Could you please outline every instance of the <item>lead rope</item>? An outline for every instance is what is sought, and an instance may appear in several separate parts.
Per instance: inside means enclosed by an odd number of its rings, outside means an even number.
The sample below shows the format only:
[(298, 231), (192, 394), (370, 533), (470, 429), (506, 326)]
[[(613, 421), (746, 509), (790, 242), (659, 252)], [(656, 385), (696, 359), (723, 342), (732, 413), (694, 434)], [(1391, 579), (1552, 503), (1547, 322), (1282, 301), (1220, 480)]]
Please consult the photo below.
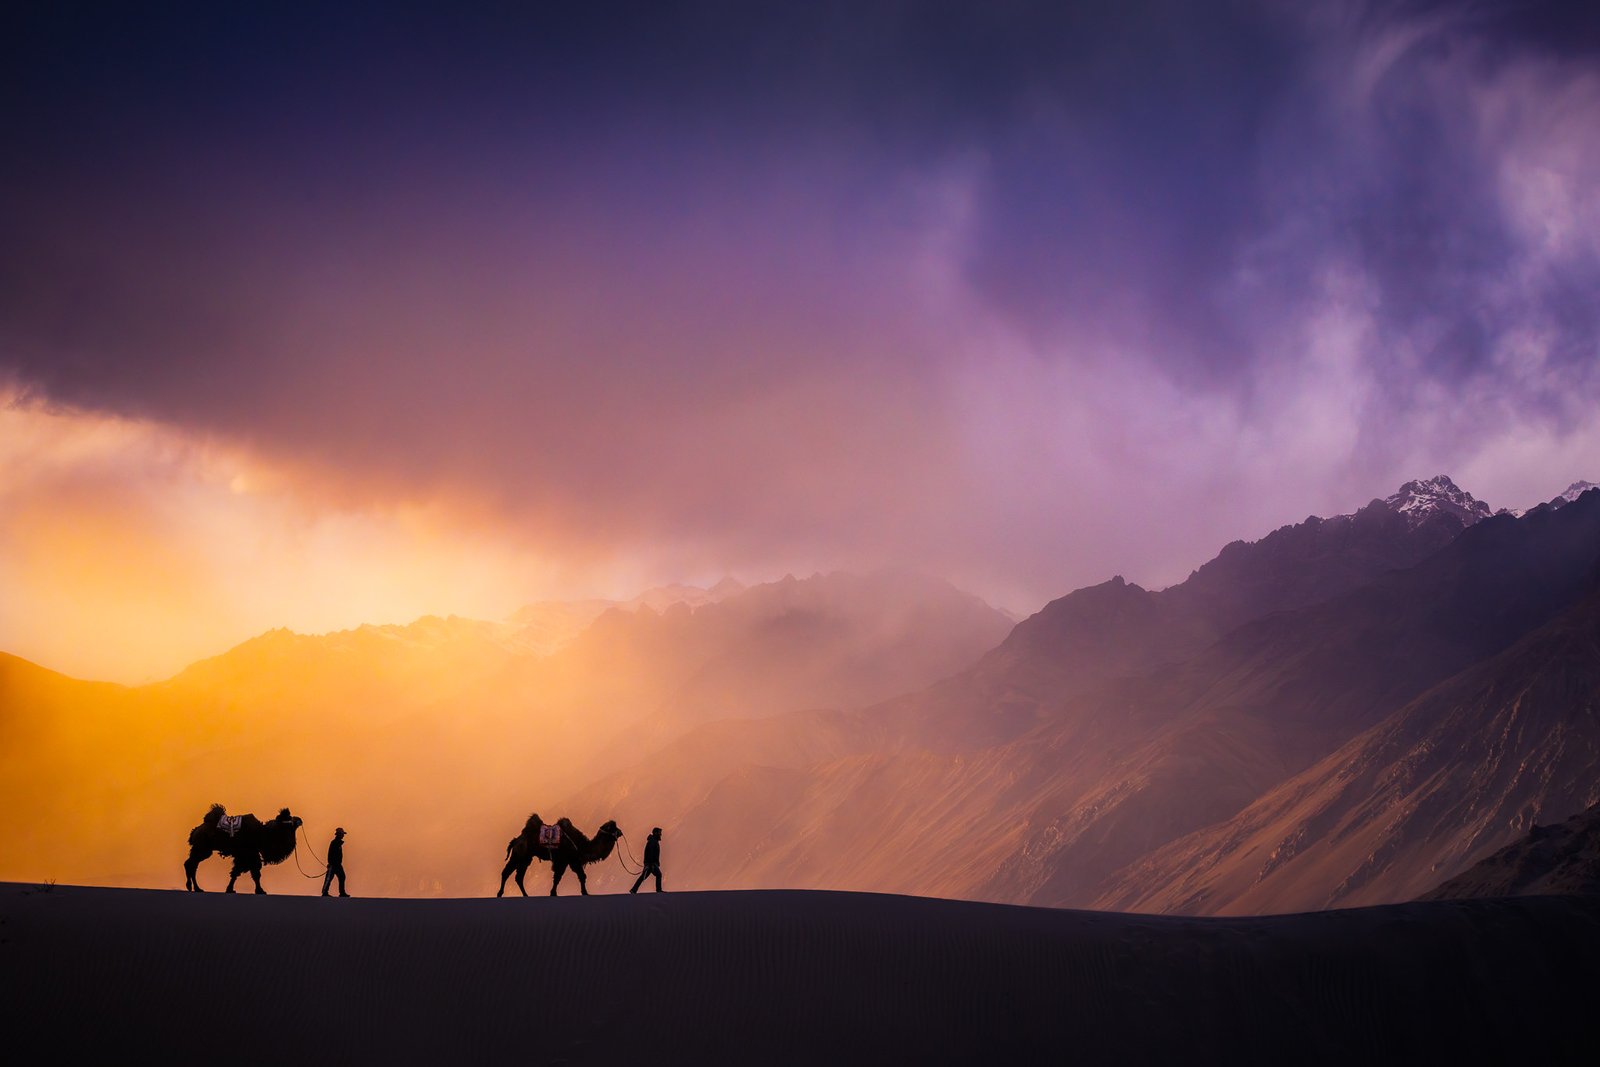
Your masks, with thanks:
[(325, 876), (327, 864), (318, 858), (316, 853), (310, 844), (308, 837), (305, 843), (312, 860), (320, 864), (324, 868), (323, 872), (308, 874), (302, 867), (298, 858), (298, 847), (299, 839), (306, 836), (303, 827), (303, 822), (297, 829), (297, 842), (293, 854), (297, 868), (303, 877), (314, 880)]
[(639, 866), (640, 870), (631, 870), (628, 866), (628, 862), (622, 859), (622, 853), (614, 850), (614, 853), (627, 874), (631, 876), (636, 876), (643, 873), (643, 865), (631, 854), (631, 846), (627, 841), (625, 835), (619, 831), (618, 836), (623, 842), (630, 858), (632, 862)]

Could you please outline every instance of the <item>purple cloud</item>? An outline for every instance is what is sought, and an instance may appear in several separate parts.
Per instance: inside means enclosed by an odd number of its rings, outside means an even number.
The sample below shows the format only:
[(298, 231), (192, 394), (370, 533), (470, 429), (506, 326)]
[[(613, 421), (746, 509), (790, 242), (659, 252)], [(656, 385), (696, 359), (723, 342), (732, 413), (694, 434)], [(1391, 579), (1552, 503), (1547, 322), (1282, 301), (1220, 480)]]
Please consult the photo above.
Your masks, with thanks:
[(1208, 12), (1183, 3), (1073, 12), (1046, 6), (846, 5), (785, 11), (707, 4), (608, 8), (559, 18), (523, 10), (425, 18), (384, 7), (298, 23), (268, 11), (78, 24), (54, 11), (22, 16), (12, 40), (0, 227), (0, 373), (56, 402), (142, 417), (234, 444), (298, 471), (307, 497), (348, 507), (439, 499), (553, 554), (600, 551), (656, 560), (664, 576), (906, 561), (954, 575), (1021, 607), (1115, 571), (1155, 584), (1178, 579), (1223, 542), (1318, 512), (1348, 510), (1410, 477), (1445, 470), (1492, 504), (1526, 505), (1595, 470), (1600, 271), (1600, 108), (1595, 17), (1581, 9), (1236, 5)]

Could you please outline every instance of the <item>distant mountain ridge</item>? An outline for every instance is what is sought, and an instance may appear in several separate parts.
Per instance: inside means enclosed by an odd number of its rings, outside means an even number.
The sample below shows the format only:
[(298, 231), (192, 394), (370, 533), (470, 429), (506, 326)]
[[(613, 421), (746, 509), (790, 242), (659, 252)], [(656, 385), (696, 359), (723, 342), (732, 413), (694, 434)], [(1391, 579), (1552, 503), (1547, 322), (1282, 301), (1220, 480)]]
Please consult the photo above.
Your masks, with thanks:
[[(1404, 507), (1430, 496), (1461, 504), (1447, 479), (1430, 479), (1352, 514), (1285, 527), (1258, 542), (1233, 544), (1183, 585), (1154, 594), (1119, 579), (1069, 594), (1017, 626), (1005, 642), (971, 669), (925, 690), (840, 719), (791, 723), (795, 731), (825, 731), (832, 757), (813, 763), (798, 738), (780, 742), (782, 719), (741, 730), (730, 725), (715, 738), (721, 760), (687, 766), (666, 753), (572, 803), (600, 810), (655, 811), (693, 840), (690, 862), (708, 886), (837, 884), (1039, 904), (1228, 911), (1232, 897), (1214, 893), (1144, 900), (1131, 887), (1171, 885), (1193, 865), (1138, 866), (1187, 834), (1227, 833), (1228, 819), (1430, 689), (1548, 624), (1581, 598), (1600, 551), (1600, 493), (1557, 521), (1552, 508), (1524, 519), (1486, 515), (1487, 507)], [(1305, 884), (1275, 881), (1258, 908), (1315, 907), (1353, 892), (1364, 854), (1340, 870), (1307, 868)], [(1372, 898), (1405, 899), (1396, 864), (1370, 868), (1361, 890)], [(1491, 841), (1482, 832), (1464, 853), (1444, 853), (1438, 862), (1457, 862)], [(984, 834), (951, 837), (951, 826), (986, 826)], [(752, 763), (736, 758), (748, 733)], [(871, 810), (878, 817), (863, 823), (850, 813)]]
[(1450, 543), (1458, 534), (1487, 515), (1487, 506), (1467, 507), (1459, 502), (1474, 499), (1457, 489), (1447, 476), (1407, 484), (1387, 500), (1375, 500), (1352, 514), (1325, 519), (1313, 516), (1252, 542), (1232, 541), (1181, 584), (1152, 592), (1119, 577), (1066, 594), (1015, 626), (1003, 643), (911, 716), (929, 729), (921, 730), (922, 742), (941, 747), (952, 732), (964, 742), (1015, 737), (1050, 715), (1050, 708), (1118, 678), (1181, 663), (1248, 621), (1328, 601), (1394, 570), (1409, 568)]
[(570, 601), (542, 601), (526, 605), (512, 614), (507, 621), (515, 630), (515, 640), (531, 650), (544, 654), (552, 653), (572, 640), (604, 612), (614, 609), (630, 612), (646, 609), (659, 613), (681, 603), (693, 608), (716, 603), (743, 592), (747, 588), (731, 577), (725, 577), (708, 589), (680, 583), (675, 583), (650, 589), (626, 601), (593, 598)]
[(1558, 508), (1574, 502), (1585, 493), (1598, 487), (1593, 483), (1581, 480), (1572, 484), (1560, 494), (1547, 502), (1549, 507)]
[(569, 601), (542, 601), (526, 605), (509, 616), (508, 621), (519, 625), (539, 616), (544, 609), (550, 606), (565, 606), (583, 610), (596, 609), (594, 613), (613, 607), (628, 611), (635, 611), (645, 607), (658, 612), (682, 602), (694, 607), (717, 602), (745, 591), (747, 587), (731, 577), (724, 577), (709, 588), (680, 583), (673, 583), (648, 589), (627, 600), (592, 598)]
[[(496, 819), (522, 820), (646, 745), (711, 719), (867, 702), (926, 685), (995, 645), (1012, 624), (1006, 617), (948, 583), (905, 572), (819, 575), (737, 590), (724, 583), (715, 603), (609, 606), (561, 646), (545, 653), (520, 640), (519, 626), (480, 620), (425, 618), (404, 626), (365, 626), (320, 636), (273, 630), (152, 686), (126, 687), (76, 681), (20, 661), (0, 660), (0, 830), (9, 844), (0, 857), (0, 877), (170, 885), (171, 862), (157, 849), (127, 849), (125, 842), (148, 837), (150, 825), (175, 826), (176, 842), (215, 799), (241, 811), (273, 811), (286, 804), (308, 818), (308, 833), (328, 832), (336, 820), (359, 839), (370, 893), (479, 893), (507, 837)], [(417, 853), (434, 857), (425, 880), (413, 874)]]
[[(381, 881), (385, 892), (476, 892), (528, 810), (668, 830), (673, 884), (683, 888), (815, 887), (907, 892), (1021, 903), (1203, 913), (1289, 910), (1412, 898), (1546, 821), (1600, 800), (1590, 784), (1600, 775), (1600, 492), (1570, 490), (1520, 516), (1497, 512), (1441, 476), (1412, 482), (1348, 515), (1314, 518), (1227, 546), (1179, 585), (1152, 592), (1119, 577), (1060, 597), (1018, 624), (945, 582), (901, 571), (791, 578), (749, 588), (669, 586), (630, 600), (531, 605), (506, 622), (432, 618), (311, 637), (274, 630), (153, 687), (93, 687), (21, 664), (0, 671), (0, 833), (69, 870), (151, 823), (192, 822), (191, 796), (295, 807), (359, 825), (364, 854), (384, 872), (405, 872), (418, 849), (440, 861), (433, 882)], [(119, 879), (157, 879), (130, 853)], [(593, 874), (596, 889), (621, 877), (609, 868)]]

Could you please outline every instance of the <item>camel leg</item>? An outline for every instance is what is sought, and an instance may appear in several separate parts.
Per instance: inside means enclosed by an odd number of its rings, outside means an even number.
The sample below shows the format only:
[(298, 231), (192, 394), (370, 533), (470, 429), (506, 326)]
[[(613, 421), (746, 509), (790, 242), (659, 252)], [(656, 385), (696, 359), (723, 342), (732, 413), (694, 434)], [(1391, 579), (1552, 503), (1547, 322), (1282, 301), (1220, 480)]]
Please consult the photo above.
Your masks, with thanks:
[(566, 870), (565, 862), (553, 861), (553, 880), (550, 895), (556, 897), (558, 887)]
[(186, 889), (195, 892), (203, 892), (197, 881), (197, 869), (200, 863), (211, 855), (210, 851), (203, 852), (192, 848), (190, 854), (184, 864), (184, 868), (186, 876)]
[(528, 864), (524, 864), (516, 869), (516, 883), (520, 892), (523, 897), (527, 897), (528, 895), (524, 882), (526, 872), (528, 868)]
[(257, 895), (265, 895), (266, 892), (262, 886), (261, 881), (261, 866), (259, 860), (248, 869), (254, 881), (254, 893)]
[(579, 880), (581, 895), (588, 895), (586, 883), (586, 876), (583, 864), (574, 864), (573, 870)]
[[(499, 888), (496, 894), (497, 899), (503, 896), (506, 881), (516, 868), (515, 860), (509, 860), (504, 867), (501, 875)], [(520, 882), (520, 873), (519, 875), (519, 884)]]
[(237, 879), (244, 870), (236, 858), (231, 870), (229, 880), (224, 892), (230, 894), (235, 892), (235, 884)]

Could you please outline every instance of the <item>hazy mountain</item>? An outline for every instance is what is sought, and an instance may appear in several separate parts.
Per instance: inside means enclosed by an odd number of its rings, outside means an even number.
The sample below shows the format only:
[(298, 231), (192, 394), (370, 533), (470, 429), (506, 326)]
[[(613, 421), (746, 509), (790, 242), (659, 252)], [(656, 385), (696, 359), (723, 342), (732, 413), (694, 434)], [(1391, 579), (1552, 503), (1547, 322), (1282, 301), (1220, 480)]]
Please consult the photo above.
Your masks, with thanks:
[[(453, 705), (507, 737), (519, 737), (541, 754), (541, 794), (557, 797), (618, 767), (626, 766), (690, 728), (721, 718), (754, 718), (803, 709), (860, 707), (903, 691), (919, 689), (979, 657), (1002, 639), (1012, 623), (988, 605), (944, 582), (909, 573), (886, 571), (867, 575), (832, 574), (761, 584), (697, 609), (681, 603), (663, 612), (609, 609), (570, 644), (547, 658), (519, 662), (463, 694)], [(513, 750), (501, 746), (495, 758), (511, 761)]]
[(621, 609), (630, 611), (647, 608), (660, 612), (679, 604), (685, 604), (692, 608), (713, 604), (744, 592), (746, 587), (730, 577), (725, 577), (708, 589), (679, 583), (653, 588), (617, 605)]
[(1424, 895), (1421, 899), (1434, 900), (1537, 895), (1600, 894), (1600, 804), (1589, 807), (1561, 823), (1532, 826), (1527, 834)]
[(313, 833), (325, 835), (337, 821), (351, 830), (351, 854), (364, 856), (368, 892), (479, 892), (498, 870), (497, 856), (527, 813), (616, 764), (600, 754), (608, 742), (631, 749), (635, 736), (664, 740), (709, 719), (868, 702), (928, 683), (994, 646), (1011, 625), (1001, 614), (945, 583), (905, 573), (792, 579), (744, 590), (724, 582), (714, 603), (609, 607), (551, 655), (534, 655), (515, 624), (427, 618), (407, 626), (371, 626), (316, 637), (274, 630), (153, 686), (128, 688), (79, 682), (15, 660), (1, 676), (0, 832), (28, 843), (0, 860), (0, 877), (72, 879), (115, 865), (120, 882), (161, 885), (175, 882), (183, 836), (213, 799), (239, 810), (303, 809)]
[(1277, 530), (1256, 542), (1234, 541), (1180, 584), (1154, 593), (1119, 578), (1057, 598), (1014, 628), (1002, 644), (972, 668), (929, 693), (919, 694), (888, 710), (919, 743), (939, 750), (1008, 740), (1060, 715), (1077, 698), (1107, 683), (1187, 661), (1230, 632), (1249, 621), (1326, 602), (1394, 571), (1411, 567), (1451, 542), (1463, 529), (1489, 515), (1487, 507), (1456, 488), (1446, 476), (1410, 483), (1386, 500), (1375, 500), (1353, 514), (1309, 519)]
[(808, 707), (856, 708), (926, 684), (960, 669), (997, 645), (1013, 627), (1009, 619), (977, 598), (943, 582), (910, 572), (890, 570), (859, 576), (837, 573), (760, 585), (686, 615), (680, 608), (660, 616), (659, 625), (680, 631), (702, 633), (716, 644), (715, 654), (702, 661), (663, 705), (663, 713), (676, 722), (691, 723), (733, 716), (746, 717)]
[(372, 713), (374, 704), (417, 706), (453, 694), (472, 679), (488, 676), (535, 651), (514, 626), (454, 617), (425, 617), (407, 625), (365, 625), (354, 629), (316, 635), (299, 634), (285, 629), (273, 630), (195, 664), (157, 687), (174, 691), (213, 693), (220, 709), (277, 706), (292, 715), (311, 701), (322, 707), (343, 700), (362, 700), (364, 713)]
[(1592, 489), (1597, 488), (1596, 484), (1586, 481), (1579, 481), (1572, 484), (1562, 493), (1548, 501), (1548, 505), (1553, 508), (1559, 508), (1573, 502), (1580, 496)]
[[(7, 845), (0, 853), (0, 880), (71, 879), (74, 874), (115, 884), (147, 884), (153, 870), (170, 869), (180, 842), (176, 828), (187, 816), (157, 799), (158, 783), (176, 764), (160, 757), (164, 749), (211, 742), (205, 717), (189, 712), (166, 715), (149, 695), (120, 685), (74, 680), (12, 656), (0, 654), (0, 828)], [(152, 841), (152, 827), (167, 827), (167, 841)], [(151, 848), (161, 848), (163, 862), (152, 864)]]
[[(132, 884), (176, 884), (183, 834), (213, 798), (245, 811), (295, 806), (321, 837), (335, 821), (348, 827), (372, 893), (481, 892), (497, 875), (504, 844), (531, 809), (592, 824), (615, 816), (632, 835), (667, 827), (670, 880), (679, 888), (774, 886), (871, 889), (1042, 904), (1208, 911), (1270, 910), (1411, 897), (1525, 832), (1532, 819), (1560, 817), (1598, 799), (1594, 731), (1600, 492), (1499, 516), (1441, 476), (1345, 515), (1307, 521), (1227, 548), (1175, 588), (1150, 592), (1119, 578), (1066, 595), (1018, 625), (947, 583), (900, 572), (791, 578), (746, 589), (728, 582), (657, 610), (651, 603), (534, 605), (506, 624), (441, 618), (311, 637), (276, 630), (152, 687), (93, 686), (11, 660), (0, 671), (0, 831), (24, 846), (0, 859), (0, 877), (111, 877)], [(621, 866), (594, 872), (600, 887), (620, 879)]]
[[(1180, 589), (1153, 594), (1118, 580), (1072, 594), (1022, 624), (972, 670), (829, 727), (832, 757), (808, 766), (794, 744), (773, 760), (735, 727), (720, 733), (715, 761), (690, 739), (572, 801), (598, 818), (607, 804), (674, 827), (691, 885), (835, 885), (1049, 904), (1085, 904), (1095, 899), (1102, 880), (1178, 838), (1228, 818), (1435, 685), (1501, 651), (1581, 598), (1600, 546), (1600, 493), (1576, 510), (1465, 522), (1449, 510), (1419, 522), (1382, 500), (1343, 520), (1302, 524), (1233, 551), (1227, 568), (1203, 568), (1212, 586), (1186, 604), (1238, 605), (1352, 584), (1341, 596), (1259, 618), (1174, 663), (1173, 645), (1204, 640), (1184, 628), (1211, 624), (1202, 610), (1167, 611)], [(1462, 535), (1404, 571), (1386, 563), (1453, 529)], [(1299, 569), (1322, 577), (1296, 585), (1266, 579), (1287, 558), (1316, 561)], [(1235, 588), (1219, 577), (1231, 571), (1241, 577)], [(763, 744), (781, 724), (767, 722)]]
[(1530, 508), (1524, 509), (1511, 509), (1507, 513), (1520, 517), (1540, 508), (1558, 509), (1574, 501), (1581, 495), (1589, 490), (1598, 487), (1593, 483), (1581, 480), (1571, 484), (1566, 490), (1547, 501), (1537, 504)]
[(1364, 585), (1388, 571), (1408, 568), (1445, 546), (1467, 527), (1490, 516), (1488, 507), (1455, 487), (1451, 480), (1443, 475), (1421, 482), (1409, 482), (1389, 498), (1374, 501), (1352, 514), (1323, 519), (1313, 516), (1299, 524), (1278, 529), (1257, 543), (1233, 542), (1180, 585), (1164, 592), (1164, 596), (1206, 618), (1215, 634), (1222, 634), (1257, 617), (1320, 603)]
[(603, 599), (588, 599), (572, 601), (543, 601), (525, 605), (509, 616), (507, 623), (533, 653), (543, 655), (553, 653), (574, 639), (603, 612), (616, 605), (615, 601)]
[(508, 622), (514, 629), (514, 640), (528, 650), (541, 654), (548, 654), (556, 651), (574, 639), (605, 611), (614, 608), (630, 612), (646, 608), (659, 613), (681, 603), (694, 608), (714, 603), (743, 592), (746, 587), (730, 577), (725, 577), (708, 589), (677, 583), (650, 589), (625, 602), (597, 598), (569, 601), (541, 601), (521, 607), (509, 617)]
[[(1017, 854), (984, 887), (982, 895), (1052, 904), (1085, 903), (1095, 898), (1096, 882), (1163, 841), (1222, 819), (1439, 682), (1501, 650), (1581, 597), (1600, 547), (1600, 493), (1581, 506), (1516, 520), (1505, 516), (1476, 525), (1417, 567), (1389, 574), (1334, 601), (1248, 623), (1185, 665), (1112, 690), (1098, 700), (1097, 719), (1117, 718), (1119, 727), (1099, 729), (1093, 741), (1111, 753), (1112, 766), (1083, 788), (1064, 775), (1061, 789), (1027, 814), (1036, 825)], [(1089, 743), (1081, 726), (1070, 724), (1058, 732), (1072, 745)]]

